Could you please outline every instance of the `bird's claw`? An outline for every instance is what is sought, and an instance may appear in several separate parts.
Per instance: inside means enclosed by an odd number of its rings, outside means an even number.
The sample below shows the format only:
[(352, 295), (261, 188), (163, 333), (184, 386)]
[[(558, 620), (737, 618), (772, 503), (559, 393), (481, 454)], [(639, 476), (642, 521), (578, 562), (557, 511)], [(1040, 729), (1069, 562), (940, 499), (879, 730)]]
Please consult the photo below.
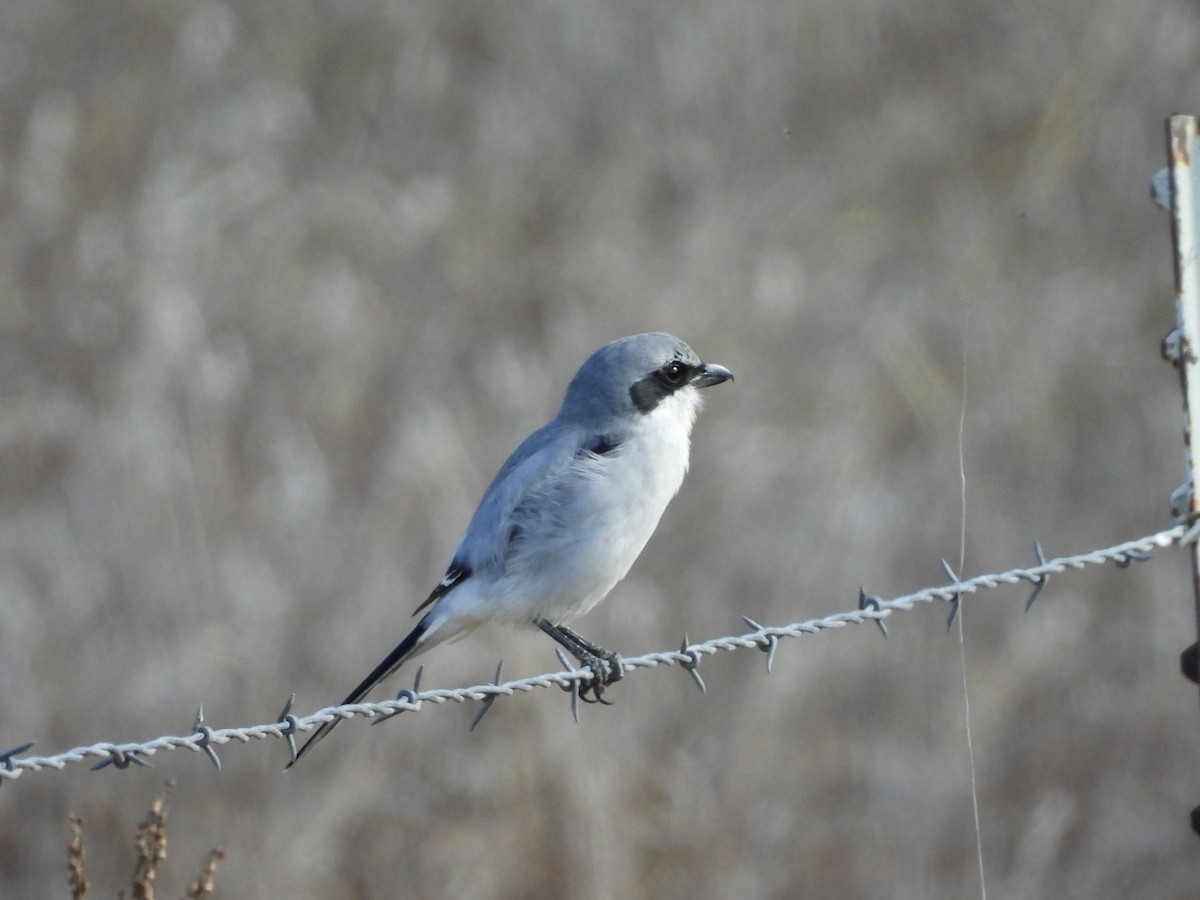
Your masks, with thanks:
[(588, 703), (599, 703), (612, 706), (612, 702), (603, 698), (604, 688), (620, 680), (624, 677), (625, 669), (620, 656), (614, 652), (605, 651), (603, 656), (596, 654), (589, 654), (587, 658), (580, 660), (584, 667), (591, 671), (593, 678), (579, 687), (579, 698)]

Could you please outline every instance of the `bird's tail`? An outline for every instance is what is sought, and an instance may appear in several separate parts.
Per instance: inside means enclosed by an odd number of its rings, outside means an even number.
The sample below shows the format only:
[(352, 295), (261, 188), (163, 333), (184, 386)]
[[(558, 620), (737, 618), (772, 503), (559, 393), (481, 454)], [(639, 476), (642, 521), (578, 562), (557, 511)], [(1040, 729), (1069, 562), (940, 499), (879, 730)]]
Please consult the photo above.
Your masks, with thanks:
[[(425, 645), (430, 635), (430, 616), (426, 615), (418, 624), (400, 643), (339, 705), (346, 705), (359, 702), (376, 686), (395, 672), (409, 658), (421, 650), (428, 649)], [(288, 764), (288, 769), (297, 762), (316, 744), (332, 731), (342, 719), (335, 717), (332, 721), (322, 724), (305, 743), (296, 755), (296, 759)]]

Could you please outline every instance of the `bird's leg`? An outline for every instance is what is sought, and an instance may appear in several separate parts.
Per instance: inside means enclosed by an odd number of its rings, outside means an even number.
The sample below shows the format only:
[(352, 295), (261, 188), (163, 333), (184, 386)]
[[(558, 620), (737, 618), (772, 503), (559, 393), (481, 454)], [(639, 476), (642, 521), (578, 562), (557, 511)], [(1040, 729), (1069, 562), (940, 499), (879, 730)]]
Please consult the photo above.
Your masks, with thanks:
[[(544, 619), (536, 621), (537, 626), (560, 644), (578, 660), (581, 665), (589, 669), (594, 676), (592, 680), (580, 688), (579, 695), (585, 702), (600, 702), (610, 706), (609, 701), (602, 700), (604, 687), (620, 680), (624, 674), (624, 667), (621, 658), (617, 653), (607, 650), (584, 638), (565, 626), (555, 625)], [(590, 699), (586, 696), (589, 692), (593, 695)]]

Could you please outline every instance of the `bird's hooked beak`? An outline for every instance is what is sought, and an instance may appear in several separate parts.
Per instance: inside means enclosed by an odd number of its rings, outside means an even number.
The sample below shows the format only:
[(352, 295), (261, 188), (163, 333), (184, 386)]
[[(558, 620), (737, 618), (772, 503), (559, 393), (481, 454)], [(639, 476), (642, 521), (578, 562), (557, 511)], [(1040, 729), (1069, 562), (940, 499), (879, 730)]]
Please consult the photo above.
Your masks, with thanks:
[(734, 380), (734, 374), (728, 369), (716, 363), (703, 362), (692, 384), (698, 388), (702, 388)]

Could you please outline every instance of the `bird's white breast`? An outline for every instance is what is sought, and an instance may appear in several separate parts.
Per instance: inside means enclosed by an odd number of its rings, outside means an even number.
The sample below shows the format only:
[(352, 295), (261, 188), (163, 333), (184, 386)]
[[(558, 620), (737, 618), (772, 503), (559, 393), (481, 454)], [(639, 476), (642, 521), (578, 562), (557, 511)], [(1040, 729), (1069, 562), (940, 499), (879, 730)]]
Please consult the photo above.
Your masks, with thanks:
[(547, 588), (545, 617), (561, 621), (582, 615), (603, 599), (628, 572), (655, 530), (666, 507), (679, 490), (689, 465), (691, 428), (699, 406), (699, 394), (692, 388), (675, 392), (635, 423), (615, 453), (586, 462), (589, 496), (585, 506), (592, 511), (588, 521), (578, 522), (579, 534), (569, 583)]

